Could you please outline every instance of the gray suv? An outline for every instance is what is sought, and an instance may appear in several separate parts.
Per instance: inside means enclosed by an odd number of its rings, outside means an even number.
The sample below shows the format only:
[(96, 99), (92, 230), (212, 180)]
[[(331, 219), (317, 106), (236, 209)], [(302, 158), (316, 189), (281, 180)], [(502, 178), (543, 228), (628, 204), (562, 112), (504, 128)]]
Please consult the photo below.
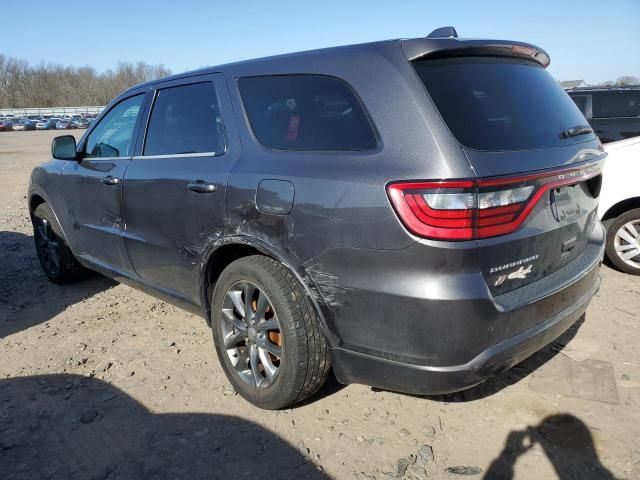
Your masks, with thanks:
[(426, 38), (386, 41), (290, 54), (203, 69), (135, 86), (115, 98), (77, 143), (70, 135), (53, 140), (53, 159), (33, 171), (28, 197), (38, 255), (47, 277), (59, 283), (78, 279), (85, 266), (202, 315), (211, 326), (219, 359), (232, 385), (245, 399), (262, 408), (282, 408), (310, 397), (324, 382), (331, 368), (341, 383), (361, 383), (414, 394), (439, 394), (468, 388), (517, 363), (556, 338), (581, 317), (599, 286), (599, 268), (603, 255), (603, 229), (596, 216), (604, 151), (578, 108), (545, 69), (550, 59), (541, 48), (520, 42), (458, 39), (454, 30), (444, 28)]

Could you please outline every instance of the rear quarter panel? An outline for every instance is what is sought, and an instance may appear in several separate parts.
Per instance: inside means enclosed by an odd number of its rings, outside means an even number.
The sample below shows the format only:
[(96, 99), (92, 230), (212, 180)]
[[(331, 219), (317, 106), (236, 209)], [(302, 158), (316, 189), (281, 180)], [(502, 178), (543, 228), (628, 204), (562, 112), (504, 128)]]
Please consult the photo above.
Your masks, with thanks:
[[(337, 313), (336, 306), (346, 301), (348, 278), (340, 278), (340, 272), (332, 268), (330, 259), (353, 257), (356, 251), (403, 250), (416, 243), (417, 239), (405, 230), (390, 204), (386, 191), (387, 182), (400, 180), (469, 177), (474, 175), (458, 143), (442, 140), (451, 138), (398, 44), (362, 49), (341, 49), (330, 54), (306, 55), (302, 61), (286, 57), (263, 65), (259, 62), (237, 65), (225, 72), (233, 103), (242, 145), (242, 157), (230, 172), (226, 201), (227, 209), (224, 236), (243, 236), (258, 239), (280, 253), (305, 281), (322, 309), (330, 331), (336, 332), (332, 317)], [(246, 76), (288, 74), (332, 75), (348, 83), (360, 99), (378, 137), (378, 146), (375, 150), (360, 152), (327, 152), (274, 151), (263, 147), (254, 137), (244, 110), (236, 79)], [(256, 207), (256, 189), (263, 179), (285, 180), (294, 185), (294, 206), (288, 215), (261, 214)]]
[[(451, 138), (397, 42), (376, 47), (340, 49), (331, 53), (305, 54), (303, 61), (288, 56), (265, 63), (257, 62), (236, 65), (225, 72), (233, 101), (242, 143), (242, 157), (230, 173), (227, 201), (229, 223), (224, 233), (244, 232), (273, 241), (290, 250), (304, 262), (330, 248), (404, 249), (416, 241), (401, 225), (388, 200), (385, 187), (388, 182), (398, 180), (467, 177), (475, 175), (458, 143), (442, 140)], [(348, 83), (360, 99), (373, 124), (378, 140), (378, 148), (362, 152), (326, 152), (275, 151), (263, 147), (254, 137), (245, 113), (237, 81), (240, 77), (279, 74), (313, 74), (334, 76)], [(287, 180), (295, 186), (295, 197), (293, 209), (287, 218), (259, 214), (255, 206), (256, 187), (262, 179)]]

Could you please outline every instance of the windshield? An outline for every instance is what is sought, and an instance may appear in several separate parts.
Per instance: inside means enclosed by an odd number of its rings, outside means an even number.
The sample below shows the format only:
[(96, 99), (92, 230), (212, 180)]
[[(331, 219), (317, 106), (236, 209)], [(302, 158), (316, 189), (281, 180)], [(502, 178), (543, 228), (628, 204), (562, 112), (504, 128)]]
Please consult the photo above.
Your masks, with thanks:
[(467, 147), (480, 150), (520, 150), (562, 146), (594, 139), (594, 133), (571, 136), (564, 133), (569, 129), (588, 124), (580, 110), (555, 80), (539, 64), (522, 59), (495, 57), (460, 57), (411, 62), (449, 128), (461, 144)]

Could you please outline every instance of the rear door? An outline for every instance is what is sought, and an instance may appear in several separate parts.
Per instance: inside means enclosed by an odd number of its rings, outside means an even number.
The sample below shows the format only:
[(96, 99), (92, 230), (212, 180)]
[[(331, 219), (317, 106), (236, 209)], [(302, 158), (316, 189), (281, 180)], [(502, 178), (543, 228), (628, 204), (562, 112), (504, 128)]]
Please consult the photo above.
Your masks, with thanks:
[(143, 281), (192, 302), (199, 303), (199, 293), (197, 284), (199, 259), (206, 244), (221, 235), (224, 224), (224, 206), (228, 172), (239, 156), (239, 147), (227, 88), (222, 74), (213, 74), (157, 84), (153, 93), (154, 97), (145, 132), (140, 133), (140, 148), (126, 171), (123, 195), (123, 210), (127, 225), (124, 235), (125, 248), (134, 269)]
[(414, 67), (451, 132), (461, 145), (477, 177), (477, 206), (479, 213), (476, 228), (481, 266), (489, 287), (494, 294), (500, 294), (535, 281), (559, 269), (578, 257), (587, 247), (595, 224), (599, 190), (600, 159), (604, 157), (600, 144), (577, 106), (543, 67), (533, 61), (510, 57), (457, 57), (413, 62)]
[(131, 160), (134, 151), (136, 134), (139, 127), (142, 107), (145, 97), (145, 92), (138, 92), (121, 100), (111, 107), (78, 146), (82, 157), (80, 161), (68, 162), (62, 173), (62, 191), (67, 216), (73, 228), (69, 233), (74, 250), (88, 259), (111, 269), (126, 271), (131, 270), (124, 248), (121, 236), (124, 229), (124, 224), (121, 207), (122, 191), (122, 183), (125, 171)]

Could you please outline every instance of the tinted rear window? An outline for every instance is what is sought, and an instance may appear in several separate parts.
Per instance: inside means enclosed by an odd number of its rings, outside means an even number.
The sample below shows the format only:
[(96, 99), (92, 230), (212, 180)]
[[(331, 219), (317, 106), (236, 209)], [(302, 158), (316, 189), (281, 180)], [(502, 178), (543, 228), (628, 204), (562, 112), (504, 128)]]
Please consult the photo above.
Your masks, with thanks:
[(601, 92), (593, 93), (593, 118), (599, 118), (630, 117), (636, 117), (640, 116), (640, 91), (614, 92)]
[(281, 75), (277, 76), (246, 77), (238, 80), (243, 101), (253, 132), (260, 143), (266, 147), (279, 150), (309, 150), (313, 151), (366, 150), (375, 149), (377, 142), (372, 127), (357, 97), (346, 83), (334, 77), (315, 75)]
[(519, 59), (492, 57), (460, 57), (412, 62), (414, 67), (449, 128), (461, 144), (467, 147), (482, 150), (511, 150), (532, 149), (566, 145), (596, 138), (593, 134), (562, 138), (560, 133), (569, 128), (588, 123), (576, 105), (553, 78), (539, 64)]

